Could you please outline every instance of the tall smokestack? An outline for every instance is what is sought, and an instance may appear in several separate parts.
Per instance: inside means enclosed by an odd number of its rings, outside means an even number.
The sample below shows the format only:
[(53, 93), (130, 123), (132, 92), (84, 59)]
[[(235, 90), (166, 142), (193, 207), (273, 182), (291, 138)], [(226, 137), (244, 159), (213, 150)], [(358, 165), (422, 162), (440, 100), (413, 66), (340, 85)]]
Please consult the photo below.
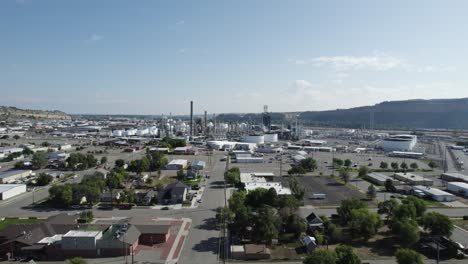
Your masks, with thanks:
[(208, 133), (207, 120), (207, 112), (205, 109), (204, 114), (204, 131), (206, 135)]
[(190, 135), (192, 138), (193, 134), (193, 101), (190, 101)]

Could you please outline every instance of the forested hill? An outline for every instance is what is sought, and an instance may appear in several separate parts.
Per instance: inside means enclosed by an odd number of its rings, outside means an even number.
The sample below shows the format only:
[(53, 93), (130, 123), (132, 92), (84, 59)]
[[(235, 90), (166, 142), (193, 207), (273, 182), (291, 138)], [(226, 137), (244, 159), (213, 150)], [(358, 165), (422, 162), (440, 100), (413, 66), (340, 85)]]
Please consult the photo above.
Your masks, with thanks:
[(341, 109), (326, 111), (311, 111), (301, 113), (299, 118), (307, 123), (322, 124), (334, 124), (353, 127), (369, 126), (371, 115), (374, 114), (374, 128), (439, 128), (462, 129), (468, 129), (468, 98), (460, 99), (444, 99), (422, 100), (392, 101), (379, 103), (373, 106), (358, 107), (349, 109)]

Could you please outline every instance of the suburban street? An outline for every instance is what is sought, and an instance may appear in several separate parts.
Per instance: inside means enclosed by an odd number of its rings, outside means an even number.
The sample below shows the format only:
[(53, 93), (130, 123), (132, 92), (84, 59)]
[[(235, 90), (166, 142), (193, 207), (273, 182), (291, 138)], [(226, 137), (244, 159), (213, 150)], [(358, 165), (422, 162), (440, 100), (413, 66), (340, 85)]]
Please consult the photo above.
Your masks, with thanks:
[[(135, 208), (131, 210), (105, 210), (93, 209), (96, 218), (129, 217), (149, 217), (153, 218), (162, 217), (180, 218), (183, 217), (192, 219), (192, 224), (187, 238), (178, 261), (178, 263), (219, 263), (218, 255), (220, 231), (217, 229), (215, 217), (217, 208), (224, 205), (224, 188), (223, 175), (225, 168), (225, 162), (219, 161), (223, 154), (220, 153), (213, 155), (213, 160), (212, 167), (207, 168), (210, 178), (201, 183), (206, 186), (205, 191), (202, 197), (202, 202), (198, 208), (185, 208), (177, 210), (167, 210), (145, 209)], [(71, 213), (79, 212), (75, 210), (66, 210), (44, 209), (32, 208), (28, 206), (32, 203), (32, 193), (29, 192), (6, 202), (0, 203), (0, 217), (10, 217), (14, 216), (19, 217), (46, 217), (60, 213), (66, 212)], [(447, 215), (451, 217), (461, 217), (468, 214), (468, 208), (432, 208), (427, 211), (436, 211)], [(313, 211), (321, 215), (330, 215), (336, 213), (336, 208), (315, 208), (311, 206), (307, 206), (300, 209), (300, 214), (305, 217)], [(468, 233), (461, 229), (455, 229), (452, 238), (463, 244), (468, 244)], [(48, 197), (48, 187), (45, 187), (35, 192), (34, 196), (36, 201)], [(87, 170), (78, 175), (83, 175), (89, 173)], [(81, 180), (81, 176), (79, 176), (76, 181)], [(388, 264), (396, 262), (389, 261)], [(69, 179), (70, 183), (74, 179)]]

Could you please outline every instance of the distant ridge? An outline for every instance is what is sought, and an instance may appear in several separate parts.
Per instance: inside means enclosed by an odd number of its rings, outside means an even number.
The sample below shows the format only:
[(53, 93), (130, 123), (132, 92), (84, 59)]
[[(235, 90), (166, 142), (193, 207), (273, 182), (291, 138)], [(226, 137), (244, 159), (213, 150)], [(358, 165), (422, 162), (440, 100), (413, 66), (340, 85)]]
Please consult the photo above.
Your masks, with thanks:
[[(423, 128), (440, 129), (468, 129), (468, 98), (461, 98), (459, 99), (437, 99), (425, 100), (421, 99), (398, 101), (387, 101), (371, 106), (365, 106), (346, 109), (342, 109), (322, 111), (308, 111), (297, 113), (300, 121), (306, 125), (342, 126), (356, 128), (369, 127), (372, 112), (374, 116), (374, 128), (379, 128), (390, 129), (394, 128), (411, 129)], [(219, 120), (232, 121), (242, 121), (246, 122), (251, 121), (259, 123), (261, 119), (261, 114), (223, 114), (218, 116)], [(291, 117), (297, 114), (285, 113), (271, 113), (273, 122), (291, 121)]]
[(0, 106), (0, 120), (26, 119), (47, 120), (71, 120), (71, 116), (63, 112), (55, 110), (53, 111), (34, 110), (26, 109), (21, 109), (14, 107)]
[(366, 106), (347, 109), (341, 109), (326, 111), (316, 111), (304, 112), (300, 114), (299, 118), (305, 121), (319, 123), (333, 123), (348, 126), (364, 126), (368, 128), (372, 112), (374, 116), (374, 128), (437, 128), (464, 129), (468, 129), (468, 98), (462, 98), (460, 99), (439, 99), (425, 100), (419, 99), (415, 100), (395, 101), (387, 101), (371, 106)]

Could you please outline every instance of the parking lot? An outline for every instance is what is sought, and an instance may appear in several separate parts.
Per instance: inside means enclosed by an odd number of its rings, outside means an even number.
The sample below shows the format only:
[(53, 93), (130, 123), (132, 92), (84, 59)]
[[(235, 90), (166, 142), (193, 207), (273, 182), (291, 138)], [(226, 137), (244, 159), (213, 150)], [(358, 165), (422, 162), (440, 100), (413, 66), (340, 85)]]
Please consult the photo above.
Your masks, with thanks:
[[(339, 205), (343, 199), (354, 198), (364, 198), (363, 194), (342, 184), (337, 182), (333, 179), (327, 176), (306, 176), (304, 177), (299, 177), (298, 179), (302, 184), (305, 188), (304, 205), (322, 206), (323, 205)], [(319, 193), (327, 195), (325, 199), (310, 199), (309, 196), (315, 193), (315, 194)]]

